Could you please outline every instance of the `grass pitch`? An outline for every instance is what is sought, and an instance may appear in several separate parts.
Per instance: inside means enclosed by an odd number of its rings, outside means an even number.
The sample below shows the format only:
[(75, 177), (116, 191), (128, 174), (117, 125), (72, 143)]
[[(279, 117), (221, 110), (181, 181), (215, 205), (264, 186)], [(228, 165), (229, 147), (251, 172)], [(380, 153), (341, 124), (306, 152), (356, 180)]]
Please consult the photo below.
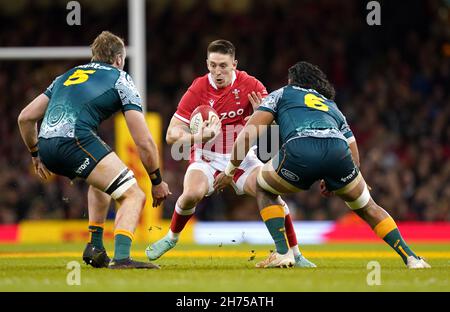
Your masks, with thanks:
[[(412, 244), (413, 249), (433, 266), (430, 270), (407, 270), (399, 256), (384, 244), (336, 244), (303, 246), (302, 250), (305, 256), (317, 264), (318, 268), (312, 269), (259, 269), (253, 268), (256, 262), (265, 258), (272, 246), (236, 245), (218, 246), (180, 245), (155, 262), (161, 266), (162, 270), (121, 270), (95, 269), (84, 264), (80, 258), (85, 244), (50, 244), (42, 245), (0, 245), (0, 291), (144, 291), (159, 292), (204, 291), (208, 292), (247, 291), (260, 292), (264, 291), (287, 292), (314, 291), (450, 291), (450, 244)], [(66, 281), (69, 270), (66, 265), (73, 260), (80, 262), (80, 286), (69, 286)], [(381, 285), (368, 286), (367, 277), (371, 270), (366, 265), (373, 260), (378, 261), (381, 268)], [(134, 244), (132, 256), (136, 259), (145, 260), (144, 245)], [(112, 256), (113, 246), (108, 243), (107, 248)]]

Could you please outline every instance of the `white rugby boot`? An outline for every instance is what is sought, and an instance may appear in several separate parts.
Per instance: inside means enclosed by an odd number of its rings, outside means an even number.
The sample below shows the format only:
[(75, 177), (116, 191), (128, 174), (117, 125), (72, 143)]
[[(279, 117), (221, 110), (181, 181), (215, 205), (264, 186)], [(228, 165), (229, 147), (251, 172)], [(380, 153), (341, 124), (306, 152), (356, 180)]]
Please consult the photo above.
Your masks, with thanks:
[(406, 264), (408, 269), (420, 269), (431, 268), (431, 267), (423, 258), (419, 257), (418, 259), (413, 256), (409, 256), (407, 259), (407, 264)]
[(276, 251), (271, 253), (268, 258), (256, 264), (257, 269), (258, 268), (289, 268), (294, 266), (296, 261), (295, 260), (293, 253), (291, 249), (289, 249), (289, 251), (285, 254), (280, 254)]

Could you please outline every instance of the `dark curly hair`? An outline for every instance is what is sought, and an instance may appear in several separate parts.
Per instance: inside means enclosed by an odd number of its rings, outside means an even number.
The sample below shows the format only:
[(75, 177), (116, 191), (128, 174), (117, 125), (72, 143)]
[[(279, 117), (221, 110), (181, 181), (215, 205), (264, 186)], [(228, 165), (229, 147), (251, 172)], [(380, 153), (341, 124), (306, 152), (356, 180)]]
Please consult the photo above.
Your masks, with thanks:
[(335, 91), (333, 86), (327, 79), (326, 75), (316, 66), (305, 61), (301, 61), (289, 68), (288, 73), (289, 84), (298, 86), (303, 88), (315, 90), (330, 100), (334, 100), (335, 96)]

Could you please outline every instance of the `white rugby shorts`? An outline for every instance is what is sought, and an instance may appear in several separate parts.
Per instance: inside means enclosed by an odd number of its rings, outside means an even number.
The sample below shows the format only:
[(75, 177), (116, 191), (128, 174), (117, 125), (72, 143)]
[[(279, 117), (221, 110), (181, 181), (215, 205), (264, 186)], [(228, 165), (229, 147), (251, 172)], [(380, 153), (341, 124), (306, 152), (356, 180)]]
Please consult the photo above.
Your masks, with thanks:
[[(214, 191), (213, 185), (215, 176), (224, 171), (231, 157), (231, 154), (222, 154), (196, 148), (193, 154), (194, 160), (188, 167), (186, 173), (192, 170), (200, 170), (207, 176), (208, 180), (209, 188), (207, 196), (210, 196)], [(251, 148), (241, 164), (236, 171), (233, 180), (232, 185), (237, 195), (244, 195), (244, 186), (247, 179), (250, 174), (254, 169), (264, 165), (257, 157), (255, 152), (256, 146)]]

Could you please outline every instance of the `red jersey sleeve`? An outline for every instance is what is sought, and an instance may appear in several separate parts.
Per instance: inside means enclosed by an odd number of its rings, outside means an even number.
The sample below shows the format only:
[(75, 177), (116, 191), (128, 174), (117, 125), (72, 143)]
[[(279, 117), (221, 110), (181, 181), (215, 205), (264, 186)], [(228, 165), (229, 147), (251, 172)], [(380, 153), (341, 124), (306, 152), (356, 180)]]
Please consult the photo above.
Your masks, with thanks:
[(259, 92), (262, 96), (264, 99), (268, 94), (266, 87), (259, 81), (260, 80), (255, 79), (256, 81), (255, 92), (257, 93)]
[(189, 124), (191, 114), (199, 104), (200, 100), (197, 89), (198, 89), (198, 84), (196, 79), (185, 93), (181, 99), (178, 105), (177, 110), (173, 116), (184, 122)]

